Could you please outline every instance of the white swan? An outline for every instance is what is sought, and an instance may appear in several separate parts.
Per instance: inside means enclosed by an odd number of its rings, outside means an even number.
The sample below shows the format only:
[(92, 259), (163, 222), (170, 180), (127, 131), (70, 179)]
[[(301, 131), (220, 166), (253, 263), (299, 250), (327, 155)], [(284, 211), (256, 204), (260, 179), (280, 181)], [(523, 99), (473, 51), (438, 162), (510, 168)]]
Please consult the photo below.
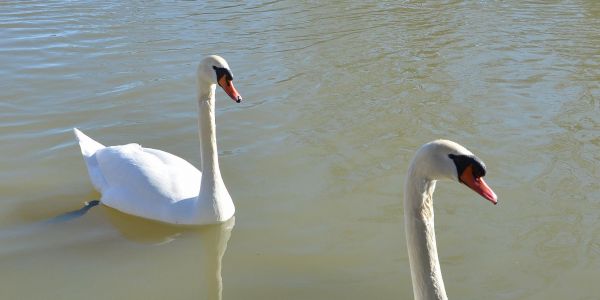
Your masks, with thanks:
[(447, 298), (438, 259), (435, 234), (433, 204), (432, 196), (435, 188), (436, 181), (444, 179), (456, 180), (464, 184), (494, 204), (497, 204), (497, 197), (482, 178), (486, 171), (484, 163), (464, 147), (454, 142), (446, 140), (436, 140), (422, 146), (416, 153), (410, 165), (405, 184), (404, 214), (405, 228), (413, 288), (414, 298), (418, 300), (431, 299), (441, 300)]
[(227, 63), (222, 57), (212, 55), (205, 58), (201, 61), (197, 71), (197, 85), (198, 91), (200, 148), (202, 173), (192, 165), (183, 159), (164, 151), (142, 147), (138, 144), (134, 144), (106, 147), (90, 138), (74, 127), (74, 132), (77, 138), (93, 185), (102, 195), (101, 203), (126, 213), (167, 223), (193, 225), (221, 223), (231, 218), (235, 211), (234, 205), (221, 176), (218, 160), (215, 125), (215, 91), (217, 83), (235, 101), (239, 103), (243, 99), (232, 84), (232, 74)]

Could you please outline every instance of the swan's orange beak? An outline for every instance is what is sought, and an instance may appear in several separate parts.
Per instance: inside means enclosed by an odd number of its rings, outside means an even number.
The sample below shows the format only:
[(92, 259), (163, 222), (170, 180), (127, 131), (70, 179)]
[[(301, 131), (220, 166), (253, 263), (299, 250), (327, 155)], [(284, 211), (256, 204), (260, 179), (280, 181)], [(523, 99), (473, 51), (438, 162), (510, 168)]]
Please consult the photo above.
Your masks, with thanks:
[(460, 177), (460, 181), (479, 194), (491, 202), (495, 205), (497, 204), (497, 196), (489, 186), (485, 182), (482, 177), (474, 178), (472, 170), (472, 165), (469, 165), (463, 172)]
[(242, 100), (241, 96), (233, 85), (232, 80), (228, 80), (226, 76), (222, 76), (218, 81), (219, 86), (235, 101), (239, 104)]

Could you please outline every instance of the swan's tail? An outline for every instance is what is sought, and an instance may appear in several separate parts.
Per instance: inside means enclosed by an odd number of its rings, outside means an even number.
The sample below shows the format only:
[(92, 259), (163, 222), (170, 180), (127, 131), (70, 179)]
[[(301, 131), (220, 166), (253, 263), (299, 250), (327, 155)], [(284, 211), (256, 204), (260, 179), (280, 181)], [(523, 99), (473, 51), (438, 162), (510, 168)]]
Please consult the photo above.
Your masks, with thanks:
[(76, 128), (72, 128), (80, 146), (83, 157), (87, 167), (89, 176), (92, 183), (97, 191), (102, 192), (102, 187), (106, 185), (106, 182), (104, 178), (98, 165), (98, 162), (94, 154), (99, 150), (106, 147), (86, 135)]
[(105, 148), (105, 146), (92, 139), (76, 128), (73, 128), (74, 133), (79, 143), (81, 150), (83, 156), (87, 158), (88, 157), (92, 156), (96, 151), (100, 149)]

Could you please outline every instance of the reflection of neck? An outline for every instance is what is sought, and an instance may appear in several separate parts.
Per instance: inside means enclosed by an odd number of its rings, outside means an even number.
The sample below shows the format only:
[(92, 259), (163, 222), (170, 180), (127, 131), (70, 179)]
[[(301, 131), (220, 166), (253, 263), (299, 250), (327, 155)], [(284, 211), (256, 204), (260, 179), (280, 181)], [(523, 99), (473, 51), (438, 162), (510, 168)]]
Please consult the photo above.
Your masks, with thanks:
[(203, 272), (206, 280), (204, 283), (207, 285), (203, 287), (204, 295), (201, 299), (209, 299), (222, 300), (223, 284), (221, 272), (222, 272), (222, 260), (227, 247), (228, 241), (231, 235), (231, 232), (235, 224), (235, 217), (234, 217), (224, 223), (216, 226), (212, 226), (203, 233), (205, 237), (203, 243), (202, 242), (205, 251), (206, 259), (202, 264)]
[(436, 181), (428, 179), (424, 176), (417, 174), (416, 169), (413, 162), (410, 168), (406, 181), (404, 207), (405, 228), (414, 295), (415, 299), (419, 300), (426, 299), (433, 299), (438, 300), (447, 299), (438, 258), (437, 251), (435, 234), (432, 195), (434, 191)]

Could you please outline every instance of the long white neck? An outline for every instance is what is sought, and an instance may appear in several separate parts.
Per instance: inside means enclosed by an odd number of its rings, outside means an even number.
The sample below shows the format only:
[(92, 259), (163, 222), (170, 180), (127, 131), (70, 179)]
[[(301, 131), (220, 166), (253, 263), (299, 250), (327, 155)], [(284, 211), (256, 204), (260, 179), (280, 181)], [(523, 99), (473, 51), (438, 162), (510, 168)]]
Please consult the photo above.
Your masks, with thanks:
[(201, 167), (202, 175), (199, 195), (198, 200), (199, 209), (202, 214), (210, 214), (218, 221), (224, 221), (228, 219), (233, 215), (234, 209), (233, 203), (223, 182), (219, 166), (216, 136), (215, 113), (215, 84), (203, 87), (200, 87), (198, 95), (199, 113), (198, 117), (201, 159)]
[(212, 179), (210, 181), (214, 183), (215, 179), (221, 179), (220, 171), (219, 167), (217, 146), (216, 139), (215, 110), (215, 85), (211, 85), (209, 88), (200, 90), (198, 102), (199, 106), (198, 115), (199, 129), (199, 134), (201, 150), (201, 169), (203, 174), (201, 187), (204, 187), (205, 180)]
[(437, 253), (434, 222), (434, 217), (432, 197), (435, 187), (436, 180), (431, 180), (420, 174), (413, 163), (409, 170), (405, 185), (404, 213), (405, 225), (405, 229), (411, 272), (414, 296), (415, 300), (447, 300), (446, 294)]

